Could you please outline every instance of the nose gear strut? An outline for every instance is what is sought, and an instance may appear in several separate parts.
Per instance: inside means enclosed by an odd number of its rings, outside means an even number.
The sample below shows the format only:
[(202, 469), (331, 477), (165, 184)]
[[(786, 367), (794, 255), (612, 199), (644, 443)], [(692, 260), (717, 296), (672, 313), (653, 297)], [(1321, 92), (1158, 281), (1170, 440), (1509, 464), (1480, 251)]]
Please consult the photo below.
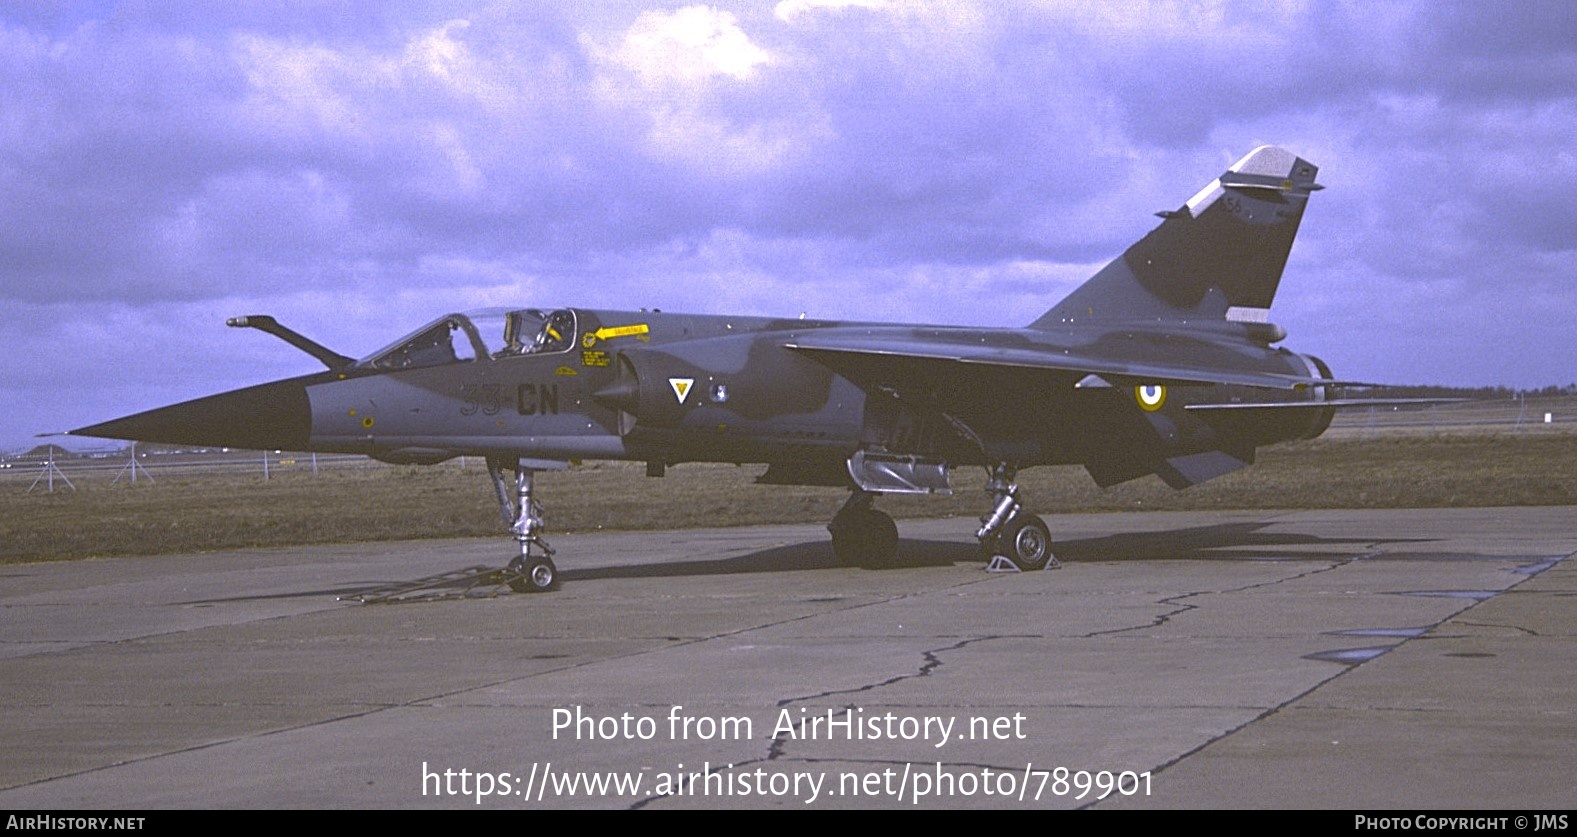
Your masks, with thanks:
[[(541, 506), (533, 497), (535, 460), (520, 459), (511, 466), (503, 460), (488, 458), (488, 468), (500, 506), (501, 515), (510, 528), (519, 546), (519, 554), (513, 558), (502, 572), (509, 587), (516, 592), (541, 592), (558, 589), (557, 569), (551, 558), (556, 553), (540, 535), (544, 527)], [(512, 467), (515, 473), (513, 497), (503, 475), (504, 467)]]

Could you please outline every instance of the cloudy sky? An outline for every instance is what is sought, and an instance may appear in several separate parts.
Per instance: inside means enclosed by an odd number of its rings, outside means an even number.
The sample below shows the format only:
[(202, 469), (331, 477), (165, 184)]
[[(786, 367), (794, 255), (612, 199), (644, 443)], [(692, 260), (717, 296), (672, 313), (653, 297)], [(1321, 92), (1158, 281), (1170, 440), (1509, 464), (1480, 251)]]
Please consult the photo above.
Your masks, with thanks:
[(1265, 142), (1285, 146), (1323, 169), (1271, 319), (1289, 329), (1288, 347), (1323, 356), (1342, 378), (1397, 382), (1530, 387), (1577, 382), (1577, 21), (1569, 3), (1173, 3), (830, 0), (718, 3), (259, 2), (252, 4), (13, 0), (0, 6), (0, 450), (28, 447), (35, 433), (63, 430), (179, 400), (322, 368), (278, 339), (224, 327), (227, 316), (264, 312), (345, 354), (360, 356), (443, 312), (485, 306), (587, 306), (1019, 326), (1029, 322), (1250, 149)]

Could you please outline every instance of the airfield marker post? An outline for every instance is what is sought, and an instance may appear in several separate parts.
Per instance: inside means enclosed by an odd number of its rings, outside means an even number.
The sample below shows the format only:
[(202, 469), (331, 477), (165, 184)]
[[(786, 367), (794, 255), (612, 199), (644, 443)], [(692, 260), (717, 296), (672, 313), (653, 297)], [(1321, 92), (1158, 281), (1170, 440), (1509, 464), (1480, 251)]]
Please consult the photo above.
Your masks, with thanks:
[(57, 474), (75, 492), (75, 487), (61, 470), (54, 464), (53, 459), (54, 446), (50, 445), (47, 450), (47, 460), (40, 473), (30, 486), (27, 493), (31, 493), (36, 487), (41, 479), (47, 478), (47, 489), (50, 494), (54, 492), (54, 478)]
[(141, 466), (137, 461), (136, 444), (134, 440), (130, 447), (130, 457), (128, 463), (120, 470), (112, 481), (112, 485), (118, 482), (121, 477), (130, 474), (130, 481), (133, 485), (137, 482), (139, 470), (149, 481), (153, 481), (153, 477), (147, 470), (145, 466)]

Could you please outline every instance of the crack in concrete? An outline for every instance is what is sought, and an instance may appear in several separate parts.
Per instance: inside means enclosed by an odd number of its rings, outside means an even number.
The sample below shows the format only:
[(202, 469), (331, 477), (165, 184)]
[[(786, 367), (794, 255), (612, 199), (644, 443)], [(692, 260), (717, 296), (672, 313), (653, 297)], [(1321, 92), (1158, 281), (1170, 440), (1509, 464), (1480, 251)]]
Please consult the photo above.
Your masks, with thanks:
[[(928, 676), (944, 664), (938, 655), (979, 642), (1008, 638), (1033, 638), (1032, 635), (1010, 635), (1004, 634), (966, 638), (947, 646), (920, 651), (922, 663), (915, 671), (898, 674), (880, 681), (849, 688), (828, 690), (812, 694), (789, 697), (778, 700), (773, 706), (779, 712), (798, 703), (822, 699), (838, 695), (860, 694), (908, 680)], [(786, 757), (786, 745), (797, 736), (779, 733), (774, 735), (764, 756), (730, 764), (725, 769), (734, 770), (777, 761)], [(630, 806), (631, 811), (640, 809), (669, 795), (653, 795), (637, 801)], [(708, 768), (701, 776), (706, 777), (722, 771)], [(788, 759), (809, 763), (816, 760), (802, 757)], [(794, 726), (802, 733), (806, 720)], [(857, 707), (847, 703), (843, 708), (849, 712)], [(871, 763), (888, 763), (877, 761)]]
[[(1523, 635), (1531, 637), (1542, 637), (1543, 635), (1534, 630), (1516, 625), (1484, 623), (1460, 620), (1457, 623), (1468, 627), (1483, 628), (1497, 630), (1506, 630), (1519, 632)], [(1435, 639), (1448, 638), (1440, 635), (1434, 635)]]
[[(830, 690), (814, 694), (785, 698), (774, 704), (779, 711), (797, 703), (827, 698), (832, 696), (864, 693), (910, 679), (928, 676), (943, 664), (938, 654), (960, 649), (973, 643), (1008, 638), (1033, 638), (1033, 635), (1008, 635), (1004, 634), (967, 638), (948, 646), (922, 651), (923, 663), (916, 671), (898, 675), (876, 682), (853, 688)], [(783, 757), (787, 742), (784, 736), (780, 734), (774, 736), (766, 758), (770, 761)], [(803, 732), (805, 720), (795, 726)], [(842, 707), (848, 711), (856, 708), (851, 704)], [(792, 739), (800, 736), (788, 736)]]
[(1172, 618), (1200, 607), (1200, 605), (1186, 603), (1184, 600), (1203, 595), (1216, 595), (1236, 593), (1298, 580), (1338, 569), (1353, 562), (1383, 555), (1382, 551), (1372, 549), (1368, 552), (1336, 561), (1326, 566), (1315, 568), (1279, 578), (1252, 583), (1233, 588), (1196, 591), (1158, 599), (1156, 604), (1177, 605), (1175, 609), (1159, 614), (1146, 624), (1097, 631), (1082, 635), (1082, 639), (1156, 628), (1168, 623)]

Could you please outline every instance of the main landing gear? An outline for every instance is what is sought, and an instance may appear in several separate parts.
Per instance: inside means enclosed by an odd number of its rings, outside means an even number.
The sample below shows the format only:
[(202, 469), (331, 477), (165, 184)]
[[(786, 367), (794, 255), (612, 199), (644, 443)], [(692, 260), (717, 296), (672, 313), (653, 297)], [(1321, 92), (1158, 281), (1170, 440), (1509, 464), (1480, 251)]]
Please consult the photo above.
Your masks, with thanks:
[[(1001, 463), (992, 469), (986, 489), (995, 499), (991, 512), (980, 520), (982, 524), (976, 535), (987, 558), (1005, 557), (1017, 570), (1030, 571), (1059, 566), (1052, 552), (1049, 528), (1042, 518), (1025, 510), (1020, 500), (1019, 489), (1013, 482), (1017, 471), (1011, 464)], [(875, 509), (872, 503), (879, 493), (860, 489), (852, 494), (827, 527), (832, 536), (833, 552), (841, 564), (872, 569), (892, 566), (895, 562), (898, 543), (897, 529), (890, 516)]]
[(889, 515), (874, 509), (873, 502), (877, 493), (857, 489), (836, 514), (827, 528), (831, 534), (834, 553), (841, 564), (871, 569), (876, 569), (892, 565), (896, 558), (898, 539), (897, 527)]
[(1017, 470), (1009, 463), (999, 463), (991, 472), (985, 491), (997, 498), (991, 513), (981, 519), (982, 525), (976, 534), (987, 557), (1005, 556), (1018, 570), (1029, 571), (1059, 566), (1052, 553), (1049, 528), (1041, 518), (1024, 510), (1019, 498), (1019, 488), (1013, 481)]
[[(558, 570), (552, 559), (554, 551), (540, 535), (543, 528), (542, 509), (533, 496), (534, 470), (525, 459), (508, 466), (503, 460), (488, 459), (488, 470), (493, 481), (503, 519), (508, 523), (519, 546), (519, 554), (513, 558), (502, 572), (506, 583), (515, 592), (543, 592), (559, 589)], [(505, 467), (512, 467), (515, 472), (513, 498), (502, 473)]]

